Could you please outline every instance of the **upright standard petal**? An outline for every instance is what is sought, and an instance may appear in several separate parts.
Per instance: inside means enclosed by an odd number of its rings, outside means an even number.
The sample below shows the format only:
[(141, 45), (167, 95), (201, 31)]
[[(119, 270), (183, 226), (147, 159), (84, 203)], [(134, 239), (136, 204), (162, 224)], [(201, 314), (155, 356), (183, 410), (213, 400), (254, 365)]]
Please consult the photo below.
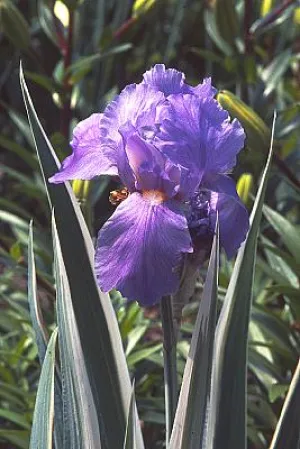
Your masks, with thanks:
[(225, 173), (232, 169), (236, 163), (236, 155), (243, 148), (245, 137), (244, 129), (236, 119), (231, 122), (227, 111), (223, 110), (216, 100), (209, 98), (199, 98), (194, 95), (186, 94), (182, 95), (172, 95), (167, 99), (172, 106), (162, 123), (158, 141), (156, 144), (173, 160), (192, 169), (193, 167), (198, 167), (206, 173)]
[(145, 85), (137, 85), (133, 84), (126, 87), (116, 99), (108, 105), (103, 114), (100, 129), (102, 141), (102, 149), (109, 152), (113, 149), (117, 155), (119, 176), (124, 184), (128, 187), (130, 191), (134, 191), (134, 181), (125, 151), (126, 141), (133, 133), (137, 132), (143, 135), (145, 128), (155, 128), (159, 105), (165, 101), (163, 94), (154, 90), (150, 87)]
[(165, 162), (163, 155), (152, 145), (144, 141), (137, 133), (128, 138), (126, 148), (126, 152), (129, 164), (135, 176), (135, 187), (137, 191), (148, 190), (162, 190), (162, 178)]
[(129, 164), (135, 177), (135, 187), (137, 191), (157, 190), (161, 192), (167, 200), (176, 196), (178, 200), (183, 201), (187, 200), (194, 191), (197, 186), (198, 179), (184, 167), (173, 163), (165, 156), (152, 144), (142, 139), (137, 133), (127, 139), (126, 151)]
[(209, 78), (204, 79), (203, 82), (194, 87), (186, 83), (185, 82), (185, 75), (181, 72), (172, 68), (166, 68), (164, 64), (156, 64), (143, 75), (143, 80), (142, 84), (146, 84), (150, 86), (154, 89), (164, 93), (166, 97), (172, 94), (189, 93), (200, 97), (209, 98), (213, 98), (217, 91), (211, 84), (211, 79)]
[(175, 69), (166, 69), (165, 64), (156, 64), (155, 66), (146, 72), (143, 76), (143, 83), (149, 85), (154, 89), (164, 93), (167, 96), (171, 94), (177, 94), (187, 90), (186, 89), (184, 82), (185, 77), (183, 73), (178, 71)]
[(249, 222), (248, 211), (240, 199), (236, 191), (235, 184), (233, 180), (227, 176), (223, 175), (214, 176), (210, 181), (206, 180), (206, 185), (211, 191), (210, 207), (211, 209), (211, 226), (215, 226), (216, 212), (218, 210), (220, 233), (220, 242), (226, 253), (229, 258), (233, 257), (245, 239), (249, 228)]
[(67, 180), (78, 179), (88, 180), (101, 174), (118, 175), (116, 153), (113, 148), (101, 149), (100, 122), (101, 124), (102, 114), (92, 114), (90, 117), (80, 122), (75, 128), (73, 132), (73, 138), (71, 142), (73, 153), (64, 160), (59, 172), (48, 180), (53, 183), (60, 183)]
[(200, 98), (211, 99), (216, 95), (217, 91), (217, 89), (212, 86), (211, 82), (211, 78), (205, 78), (202, 83), (201, 83), (194, 87), (190, 87), (190, 93), (192, 93)]
[(160, 128), (160, 133), (156, 136), (155, 145), (174, 162), (188, 168), (191, 172), (196, 171), (199, 173), (199, 182), (200, 182), (206, 166), (207, 152), (206, 138), (207, 130), (207, 124), (203, 116), (199, 117), (199, 110), (201, 103), (196, 96), (188, 94), (182, 95), (170, 95), (168, 102), (172, 107), (163, 107), (160, 112), (163, 117)]
[(158, 106), (165, 101), (164, 95), (160, 92), (156, 91), (149, 86), (140, 84), (140, 85), (133, 84), (126, 87), (106, 108), (103, 115), (103, 119), (101, 122), (101, 134), (107, 145), (112, 144), (116, 146), (122, 142), (124, 136), (121, 136), (119, 131), (125, 124), (129, 124), (136, 129), (148, 125), (148, 126), (155, 125)]
[(180, 280), (178, 272), (183, 253), (192, 252), (192, 245), (186, 219), (180, 209), (180, 204), (173, 200), (165, 201), (154, 191), (143, 196), (139, 193), (133, 193), (125, 201), (120, 204), (112, 216), (99, 232), (95, 262), (96, 275), (101, 289), (107, 291), (116, 288), (129, 300), (137, 300), (141, 305), (148, 306), (154, 304), (160, 300), (163, 295), (174, 293), (178, 287)]

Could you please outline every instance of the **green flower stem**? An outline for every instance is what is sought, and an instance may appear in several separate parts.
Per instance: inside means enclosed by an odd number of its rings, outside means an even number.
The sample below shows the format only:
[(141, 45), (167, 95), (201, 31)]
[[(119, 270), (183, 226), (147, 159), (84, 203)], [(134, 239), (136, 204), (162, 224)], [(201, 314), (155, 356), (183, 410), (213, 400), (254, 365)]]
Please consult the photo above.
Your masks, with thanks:
[(161, 312), (163, 335), (164, 365), (165, 400), (166, 412), (166, 445), (168, 446), (170, 439), (177, 405), (178, 395), (177, 366), (176, 346), (177, 342), (177, 333), (173, 317), (172, 302), (171, 296), (164, 296), (161, 301)]

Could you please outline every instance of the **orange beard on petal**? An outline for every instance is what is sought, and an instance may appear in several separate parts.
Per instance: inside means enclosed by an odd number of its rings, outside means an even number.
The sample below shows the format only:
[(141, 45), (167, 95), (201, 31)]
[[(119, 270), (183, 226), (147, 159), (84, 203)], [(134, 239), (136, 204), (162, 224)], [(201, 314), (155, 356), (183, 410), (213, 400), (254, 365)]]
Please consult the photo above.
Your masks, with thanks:
[(142, 195), (145, 200), (149, 201), (154, 204), (160, 204), (168, 199), (165, 193), (158, 190), (144, 190), (143, 192), (142, 190)]

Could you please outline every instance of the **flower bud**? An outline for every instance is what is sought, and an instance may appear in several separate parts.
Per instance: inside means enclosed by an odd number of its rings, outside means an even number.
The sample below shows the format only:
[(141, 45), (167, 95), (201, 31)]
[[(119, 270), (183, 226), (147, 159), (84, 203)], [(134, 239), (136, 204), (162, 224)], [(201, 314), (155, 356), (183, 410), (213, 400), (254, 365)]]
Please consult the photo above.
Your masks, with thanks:
[(270, 13), (271, 9), (272, 11), (273, 3), (274, 3), (273, 0), (262, 0), (260, 9), (260, 13), (261, 17), (263, 17)]
[(245, 205), (249, 205), (250, 196), (253, 184), (253, 178), (252, 174), (248, 173), (243, 173), (240, 177), (237, 183), (237, 192), (239, 196)]
[(86, 202), (88, 198), (90, 185), (90, 182), (85, 180), (85, 181), (77, 179), (72, 182), (72, 187), (75, 195), (80, 204), (82, 204)]

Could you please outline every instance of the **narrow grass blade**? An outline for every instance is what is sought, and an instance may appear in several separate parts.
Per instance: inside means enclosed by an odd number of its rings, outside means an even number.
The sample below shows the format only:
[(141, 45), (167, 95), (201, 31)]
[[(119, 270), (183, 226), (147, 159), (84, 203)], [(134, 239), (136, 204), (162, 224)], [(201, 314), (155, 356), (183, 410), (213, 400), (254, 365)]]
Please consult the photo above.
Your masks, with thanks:
[[(126, 428), (126, 422), (131, 393), (131, 385), (124, 352), (115, 314), (108, 295), (101, 293), (98, 289), (93, 270), (93, 259), (94, 251), (92, 241), (80, 209), (69, 183), (58, 185), (49, 184), (47, 180), (58, 170), (59, 162), (37, 116), (25, 82), (21, 66), (20, 71), (20, 80), (23, 96), (34, 141), (50, 204), (56, 209), (56, 223), (67, 275), (69, 281), (74, 312), (78, 327), (82, 347), (101, 430), (101, 439), (102, 449), (122, 447)], [(142, 442), (141, 430), (137, 428), (137, 438)]]
[(190, 352), (186, 363), (181, 390), (172, 433), (170, 445), (170, 449), (193, 449), (200, 448), (204, 433), (205, 425), (207, 403), (209, 395), (214, 337), (216, 324), (216, 314), (218, 283), (219, 251), (219, 231), (217, 226), (211, 252), (210, 260), (203, 293), (199, 308), (191, 343)]
[(177, 334), (173, 315), (172, 300), (171, 296), (166, 296), (161, 299), (161, 314), (163, 334), (163, 347), (164, 369), (165, 399), (166, 432), (166, 445), (168, 446), (171, 435), (172, 428), (176, 410), (178, 394), (177, 365), (177, 355), (176, 351), (177, 341)]
[(57, 296), (57, 317), (59, 333), (59, 342), (62, 377), (64, 379), (62, 395), (63, 399), (63, 411), (64, 430), (63, 447), (60, 449), (98, 449), (100, 446), (100, 439), (99, 426), (95, 407), (87, 374), (77, 327), (72, 306), (72, 301), (67, 277), (63, 260), (55, 222), (53, 216), (53, 240), (55, 259), (55, 273)]
[(296, 369), (285, 401), (282, 410), (274, 435), (269, 449), (284, 449), (291, 448), (300, 449), (300, 378), (300, 358)]
[(29, 445), (29, 433), (28, 431), (13, 429), (0, 429), (0, 438), (5, 440), (9, 442), (11, 444), (16, 446), (20, 449), (28, 449)]
[(126, 434), (124, 442), (123, 449), (138, 449), (138, 447), (136, 443), (136, 428), (137, 424), (136, 403), (135, 399), (134, 388), (135, 384), (133, 383), (132, 389), (132, 393), (130, 403), (128, 414), (126, 432)]
[(270, 150), (268, 158), (254, 205), (250, 220), (250, 229), (246, 241), (240, 249), (238, 254), (217, 327), (214, 351), (214, 359), (213, 363), (211, 397), (209, 407), (206, 449), (246, 449), (246, 382), (248, 329), (252, 297), (252, 290), (257, 238), (262, 212), (264, 197), (271, 164), (275, 119), (274, 118)]
[(37, 297), (36, 270), (34, 257), (33, 244), (33, 224), (31, 220), (29, 228), (28, 249), (28, 298), (30, 314), (32, 324), (35, 335), (35, 338), (38, 349), (39, 359), (42, 366), (43, 363), (47, 346), (48, 338), (46, 326), (45, 326)]
[(263, 211), (265, 216), (269, 222), (275, 230), (280, 236), (283, 242), (293, 256), (295, 261), (300, 264), (300, 240), (299, 229), (288, 220), (282, 216), (277, 212), (273, 210), (267, 206), (265, 206)]
[(33, 424), (31, 434), (30, 445), (29, 449), (35, 449), (39, 448), (48, 449), (52, 449), (52, 443), (53, 439), (52, 435), (54, 411), (54, 378), (55, 356), (55, 349), (57, 337), (57, 329), (55, 329), (52, 334), (48, 345), (40, 377), (38, 388), (35, 408), (33, 418)]
[[(34, 255), (33, 228), (33, 224), (31, 221), (29, 227), (28, 250), (28, 297), (30, 314), (31, 320), (35, 335), (35, 339), (37, 344), (40, 363), (42, 367), (47, 347), (47, 344), (49, 339), (47, 329), (45, 325), (37, 296), (36, 271)], [(54, 405), (55, 409), (54, 437), (55, 443), (57, 447), (61, 447), (63, 435), (62, 422), (62, 409), (61, 386), (61, 380), (59, 374), (56, 369), (55, 378), (55, 384), (54, 389), (55, 401)]]

